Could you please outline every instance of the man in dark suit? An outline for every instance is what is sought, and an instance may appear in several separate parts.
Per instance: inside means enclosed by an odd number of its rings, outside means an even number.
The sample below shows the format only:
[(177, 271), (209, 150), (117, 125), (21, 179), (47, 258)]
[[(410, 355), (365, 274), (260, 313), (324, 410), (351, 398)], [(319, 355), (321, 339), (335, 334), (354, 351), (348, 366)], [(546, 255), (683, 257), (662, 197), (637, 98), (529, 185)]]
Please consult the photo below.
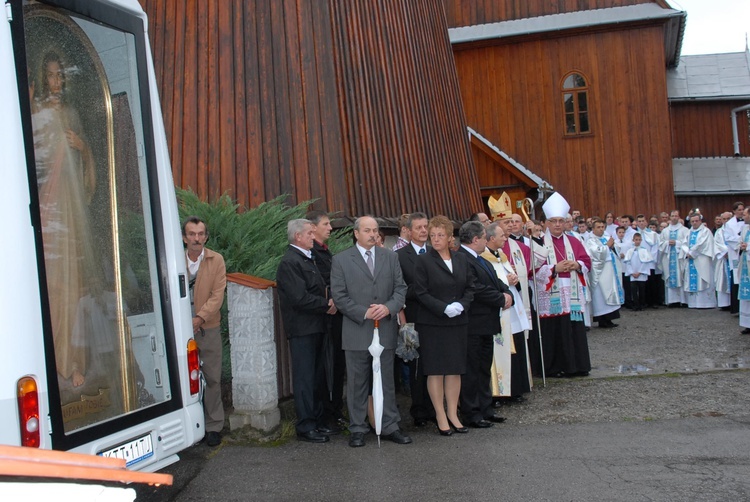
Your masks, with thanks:
[[(334, 354), (330, 361), (327, 354), (325, 364), (333, 367), (325, 367), (332, 377), (332, 381), (326, 383), (330, 386), (324, 400), (324, 420), (333, 429), (339, 428), (335, 423), (344, 424), (344, 418), (342, 413), (343, 405), (343, 389), (345, 373), (345, 359), (341, 344), (342, 314), (338, 312), (328, 317), (327, 343)], [(306, 217), (314, 225), (314, 241), (312, 251), (312, 255), (329, 291), (330, 289), (330, 275), (333, 256), (326, 243), (330, 236), (332, 229), (330, 219), (325, 212), (317, 210), (307, 212)]]
[(292, 363), (295, 410), (297, 415), (296, 431), (299, 440), (317, 443), (328, 442), (327, 433), (335, 433), (323, 421), (323, 398), (325, 394), (325, 381), (323, 365), (323, 337), (327, 330), (327, 315), (334, 315), (336, 311), (333, 301), (326, 296), (326, 284), (314, 262), (311, 252), (314, 238), (313, 224), (307, 219), (296, 219), (289, 222), (287, 231), (289, 246), (279, 265), (277, 272), (277, 285), (283, 324), (289, 341)]
[(474, 296), (468, 312), (469, 320), (466, 373), (461, 380), (460, 404), (462, 417), (465, 423), (476, 428), (489, 428), (495, 423), (502, 423), (505, 419), (494, 414), (488, 415), (486, 410), (492, 410), (491, 371), (493, 356), (493, 337), (500, 332), (500, 309), (512, 306), (512, 298), (506, 285), (499, 281), (490, 263), (480, 256), (485, 250), (487, 242), (485, 227), (480, 222), (469, 221), (460, 228), (459, 235), (460, 247), (458, 252), (466, 255), (476, 277)]
[[(407, 285), (406, 301), (402, 322), (416, 323), (418, 310), (421, 306), (414, 291), (414, 270), (416, 261), (418, 257), (425, 254), (427, 249), (426, 244), (428, 237), (428, 218), (423, 212), (410, 213), (406, 223), (410, 231), (411, 239), (409, 243), (396, 251), (398, 256), (404, 280)], [(416, 426), (420, 427), (425, 425), (429, 421), (435, 421), (435, 412), (427, 391), (426, 379), (418, 359), (407, 362), (410, 370), (410, 392), (412, 402), (410, 412)]]
[(349, 412), (351, 437), (348, 445), (355, 447), (365, 446), (364, 436), (369, 430), (366, 420), (372, 368), (372, 360), (368, 350), (373, 338), (374, 321), (379, 321), (379, 337), (384, 350), (380, 357), (383, 391), (383, 409), (382, 434), (384, 438), (400, 444), (411, 443), (411, 438), (403, 434), (399, 428), (400, 417), (396, 404), (393, 370), (397, 331), (397, 314), (404, 305), (406, 290), (397, 256), (394, 252), (375, 245), (378, 234), (378, 224), (374, 218), (366, 216), (357, 219), (354, 224), (355, 246), (334, 256), (331, 273), (331, 292), (335, 305), (344, 316), (342, 330), (342, 347), (345, 352), (347, 372), (347, 401)]

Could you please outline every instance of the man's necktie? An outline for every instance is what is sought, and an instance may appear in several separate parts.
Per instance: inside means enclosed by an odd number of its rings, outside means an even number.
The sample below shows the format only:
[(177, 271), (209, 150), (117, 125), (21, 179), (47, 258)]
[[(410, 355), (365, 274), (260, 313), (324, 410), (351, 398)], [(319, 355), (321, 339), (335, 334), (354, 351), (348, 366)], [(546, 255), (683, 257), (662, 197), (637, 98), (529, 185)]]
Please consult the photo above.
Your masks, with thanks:
[(365, 252), (366, 258), (366, 263), (369, 270), (373, 276), (374, 278), (374, 262), (373, 258), (372, 253), (369, 249)]
[(426, 253), (426, 249), (425, 248), (421, 248), (418, 253), (418, 254), (422, 255), (420, 254), (424, 254)]

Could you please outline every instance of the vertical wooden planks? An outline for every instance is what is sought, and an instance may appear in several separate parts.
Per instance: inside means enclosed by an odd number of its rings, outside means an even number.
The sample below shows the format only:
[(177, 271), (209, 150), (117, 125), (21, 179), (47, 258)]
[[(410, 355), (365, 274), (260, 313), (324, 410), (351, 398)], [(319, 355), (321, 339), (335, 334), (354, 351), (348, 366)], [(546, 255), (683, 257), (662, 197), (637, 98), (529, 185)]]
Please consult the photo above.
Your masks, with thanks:
[(165, 101), (164, 114), (176, 183), (193, 188), (201, 197), (211, 200), (226, 192), (245, 204), (256, 204), (284, 193), (292, 195), (290, 202), (322, 197), (317, 206), (352, 216), (368, 213), (395, 218), (404, 211), (421, 209), (461, 219), (478, 206), (479, 190), (468, 142), (455, 69), (440, 0), (408, 1), (282, 0), (274, 3), (251, 0), (171, 2), (167, 0), (141, 0), (157, 18), (154, 52), (162, 55), (157, 71)]

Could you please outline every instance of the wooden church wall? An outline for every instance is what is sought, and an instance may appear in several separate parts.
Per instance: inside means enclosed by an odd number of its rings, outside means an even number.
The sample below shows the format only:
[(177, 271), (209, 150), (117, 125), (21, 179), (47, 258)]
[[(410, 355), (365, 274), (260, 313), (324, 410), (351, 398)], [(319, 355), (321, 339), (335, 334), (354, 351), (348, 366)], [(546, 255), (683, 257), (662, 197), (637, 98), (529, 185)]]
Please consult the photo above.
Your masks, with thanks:
[(226, 191), (241, 204), (252, 206), (282, 194), (291, 194), (291, 202), (320, 198), (315, 207), (352, 216), (370, 213), (388, 218), (418, 209), (459, 219), (477, 209), (481, 203), (467, 137), (463, 110), (441, 0), (414, 2), (407, 0), (275, 0), (140, 0), (149, 18), (149, 32), (176, 185), (193, 188), (203, 199), (213, 199)]
[[(748, 104), (748, 101), (712, 101), (708, 102), (671, 102), (670, 109), (672, 128), (672, 155), (676, 158), (709, 157), (730, 157), (734, 155), (734, 148), (732, 130), (731, 110)], [(741, 156), (750, 156), (750, 131), (748, 127), (748, 117), (747, 112), (739, 112), (737, 116), (738, 134)]]
[[(547, 180), (575, 206), (590, 214), (603, 214), (611, 209), (620, 212), (655, 212), (674, 205), (672, 177), (669, 111), (667, 100), (662, 28), (657, 25), (611, 32), (595, 33), (545, 40), (537, 40), (464, 50), (454, 48), (457, 67), (468, 125), (540, 177)], [(567, 138), (563, 132), (562, 79), (570, 71), (578, 71), (588, 79), (591, 117), (591, 135)], [(489, 177), (483, 169), (479, 180), (481, 186), (499, 185), (503, 178)]]

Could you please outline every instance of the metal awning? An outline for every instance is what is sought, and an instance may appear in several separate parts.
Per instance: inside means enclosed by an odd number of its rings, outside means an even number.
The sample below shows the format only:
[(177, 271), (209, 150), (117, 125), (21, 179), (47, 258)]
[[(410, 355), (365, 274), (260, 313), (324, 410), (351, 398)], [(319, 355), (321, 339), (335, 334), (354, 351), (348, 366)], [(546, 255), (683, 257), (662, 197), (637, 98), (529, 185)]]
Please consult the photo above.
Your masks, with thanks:
[(553, 190), (552, 185), (542, 178), (537, 175), (493, 144), (487, 139), (477, 132), (472, 128), (467, 126), (470, 142), (482, 148), (483, 151), (504, 161), (517, 171), (514, 174), (531, 185), (535, 185), (540, 191), (549, 192)]
[(673, 158), (673, 176), (674, 192), (676, 196), (699, 195), (728, 195), (744, 193), (750, 193), (750, 157), (719, 157), (715, 158)]

